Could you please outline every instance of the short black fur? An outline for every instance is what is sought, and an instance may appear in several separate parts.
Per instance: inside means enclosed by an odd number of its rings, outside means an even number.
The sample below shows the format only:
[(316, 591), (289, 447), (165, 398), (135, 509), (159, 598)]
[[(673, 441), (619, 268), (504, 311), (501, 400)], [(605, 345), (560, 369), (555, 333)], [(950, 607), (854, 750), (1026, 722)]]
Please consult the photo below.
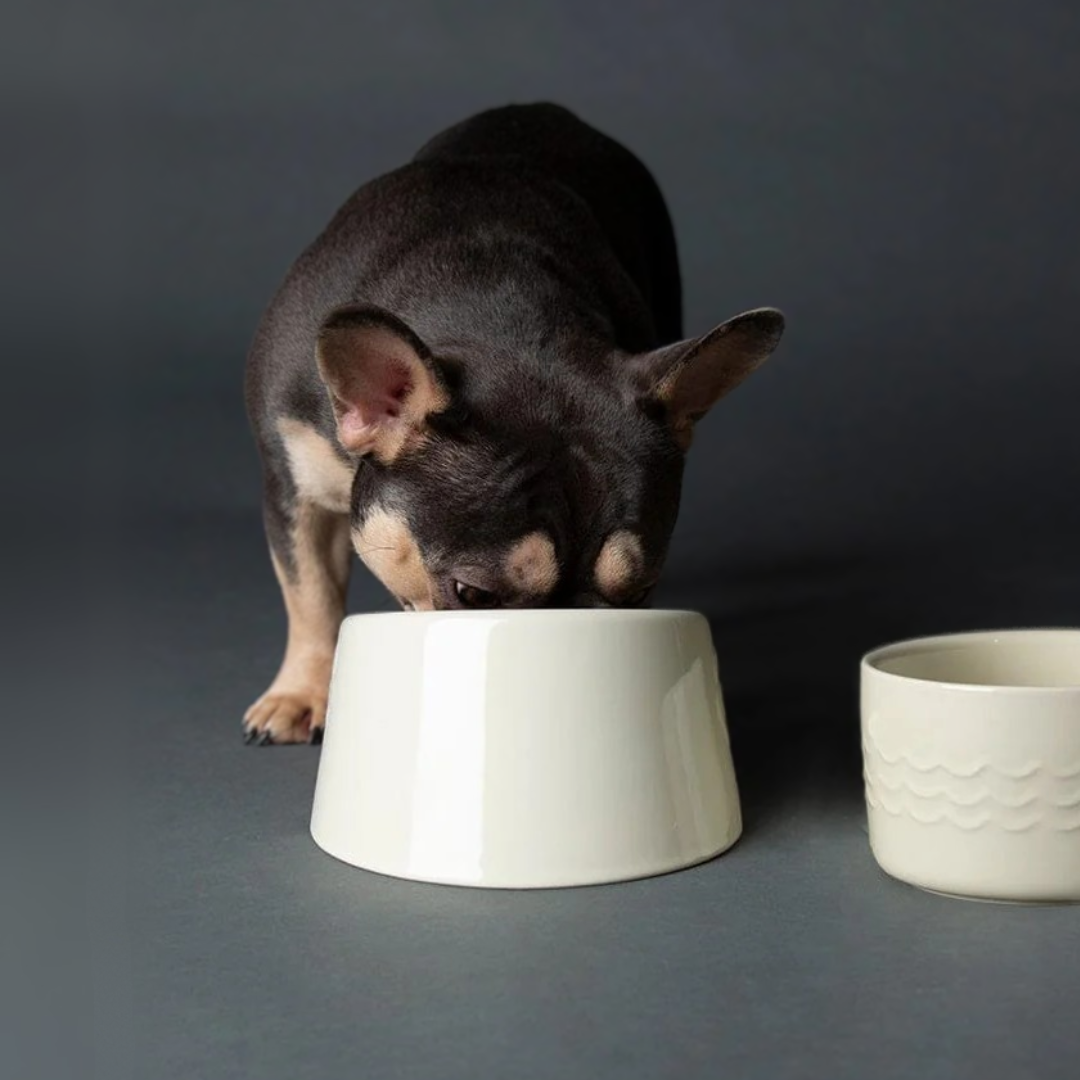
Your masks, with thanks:
[(267, 530), (272, 549), (288, 572), (294, 567), (290, 530), (296, 493), (277, 431), (282, 416), (308, 423), (334, 443), (335, 420), (315, 365), (315, 341), (327, 313), (348, 302), (376, 305), (402, 320), (439, 361), (455, 390), (453, 406), (431, 422), (433, 437), (423, 450), (390, 467), (360, 462), (352, 500), (358, 520), (374, 501), (402, 509), (429, 559), (451, 561), (460, 548), (497, 548), (528, 528), (542, 528), (553, 537), (564, 572), (551, 604), (593, 603), (587, 569), (611, 529), (631, 527), (642, 533), (652, 561), (661, 561), (677, 506), (683, 458), (663, 424), (662, 408), (632, 411), (612, 392), (612, 355), (639, 353), (677, 340), (682, 334), (681, 294), (674, 233), (662, 196), (648, 170), (632, 153), (557, 106), (545, 104), (494, 109), (457, 125), (428, 143), (409, 164), (360, 188), (295, 264), (264, 317), (249, 356), (246, 401), (264, 461)]

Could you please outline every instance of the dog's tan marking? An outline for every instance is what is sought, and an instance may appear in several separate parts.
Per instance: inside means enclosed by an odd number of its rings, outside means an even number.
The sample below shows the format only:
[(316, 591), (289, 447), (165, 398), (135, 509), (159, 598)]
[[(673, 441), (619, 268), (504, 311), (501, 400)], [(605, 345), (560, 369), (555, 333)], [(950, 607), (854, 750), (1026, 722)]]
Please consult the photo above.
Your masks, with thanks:
[(413, 426), (406, 423), (396, 422), (393, 426), (389, 427), (381, 434), (373, 445), (372, 453), (383, 465), (392, 465), (407, 453), (414, 453), (419, 450), (428, 442), (429, 433), (423, 426)]
[(538, 531), (526, 536), (514, 544), (504, 559), (504, 572), (508, 581), (518, 592), (530, 596), (538, 596), (550, 593), (558, 582), (559, 571), (554, 543), (546, 533)]
[(431, 610), (434, 606), (434, 590), (433, 583), (424, 563), (417, 543), (404, 519), (380, 507), (370, 513), (352, 535), (353, 546), (364, 563), (391, 593), (417, 610)]
[(290, 574), (273, 553), (273, 565), (282, 591), (288, 618), (287, 647), (280, 670), (267, 692), (249, 709), (244, 719), (248, 731), (269, 735), (274, 743), (306, 742), (311, 732), (324, 726), (331, 667), (338, 629), (344, 616), (350, 561), (348, 518), (307, 501), (297, 504), (293, 527), (294, 572)]
[(281, 418), (277, 426), (289, 460), (290, 470), (300, 498), (337, 513), (348, 513), (355, 470), (336, 453), (330, 442), (311, 426), (292, 418)]
[(594, 576), (596, 584), (601, 593), (610, 598), (634, 589), (644, 568), (644, 557), (640, 538), (634, 533), (627, 530), (621, 530), (612, 534), (605, 543), (594, 567)]

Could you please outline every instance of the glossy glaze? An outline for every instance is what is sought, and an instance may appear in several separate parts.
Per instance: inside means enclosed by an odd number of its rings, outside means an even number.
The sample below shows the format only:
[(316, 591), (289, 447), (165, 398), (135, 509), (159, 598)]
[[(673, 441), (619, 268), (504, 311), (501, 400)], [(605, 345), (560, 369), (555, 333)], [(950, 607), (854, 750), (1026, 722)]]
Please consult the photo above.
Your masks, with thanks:
[(312, 817), (312, 836), (323, 849), (346, 862), (385, 874), (460, 885), (517, 888), (582, 885), (658, 874), (710, 858), (732, 845), (741, 831), (739, 803), (708, 622), (697, 613), (594, 610), (395, 614), (354, 616), (342, 623)]
[(977, 898), (1016, 901), (1080, 901), (1080, 630), (968, 634), (903, 643), (869, 654), (862, 664), (862, 735), (871, 845), (878, 862), (889, 874), (934, 891)]

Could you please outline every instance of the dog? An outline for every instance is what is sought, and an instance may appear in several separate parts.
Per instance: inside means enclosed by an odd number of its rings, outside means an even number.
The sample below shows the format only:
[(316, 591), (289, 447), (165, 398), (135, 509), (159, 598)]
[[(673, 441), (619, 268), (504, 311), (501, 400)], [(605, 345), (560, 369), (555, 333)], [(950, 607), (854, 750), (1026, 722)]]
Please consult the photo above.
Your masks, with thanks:
[(287, 645), (278, 676), (244, 716), (245, 740), (263, 745), (321, 741), (333, 653), (344, 608), (353, 550), (404, 610), (646, 606), (660, 574), (679, 507), (684, 461), (696, 422), (772, 353), (783, 335), (784, 316), (772, 307), (745, 311), (698, 338), (683, 339), (681, 285), (674, 232), (665, 201), (650, 172), (633, 153), (557, 104), (532, 104), (492, 108), (432, 138), (407, 164), (360, 187), (294, 264), (260, 321), (246, 365), (245, 402), (263, 466), (264, 527), (288, 617)]

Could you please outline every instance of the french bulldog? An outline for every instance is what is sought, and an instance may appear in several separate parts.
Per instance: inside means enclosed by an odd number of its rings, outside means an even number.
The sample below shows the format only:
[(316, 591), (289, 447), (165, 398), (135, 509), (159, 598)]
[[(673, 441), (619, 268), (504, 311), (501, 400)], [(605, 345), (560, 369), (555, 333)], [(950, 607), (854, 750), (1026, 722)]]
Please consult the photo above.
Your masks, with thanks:
[(245, 739), (261, 745), (321, 742), (335, 639), (344, 614), (352, 550), (404, 609), (646, 606), (662, 568), (679, 507), (684, 461), (696, 423), (773, 352), (783, 333), (784, 317), (772, 307), (747, 311), (694, 338), (683, 339), (681, 285), (674, 231), (664, 199), (650, 172), (632, 152), (557, 105), (532, 103), (488, 110), (434, 137), (407, 164), (358, 188), (291, 268), (260, 322), (246, 364), (246, 405), (262, 462), (265, 530), (288, 617), (287, 645), (279, 674), (244, 716)]

